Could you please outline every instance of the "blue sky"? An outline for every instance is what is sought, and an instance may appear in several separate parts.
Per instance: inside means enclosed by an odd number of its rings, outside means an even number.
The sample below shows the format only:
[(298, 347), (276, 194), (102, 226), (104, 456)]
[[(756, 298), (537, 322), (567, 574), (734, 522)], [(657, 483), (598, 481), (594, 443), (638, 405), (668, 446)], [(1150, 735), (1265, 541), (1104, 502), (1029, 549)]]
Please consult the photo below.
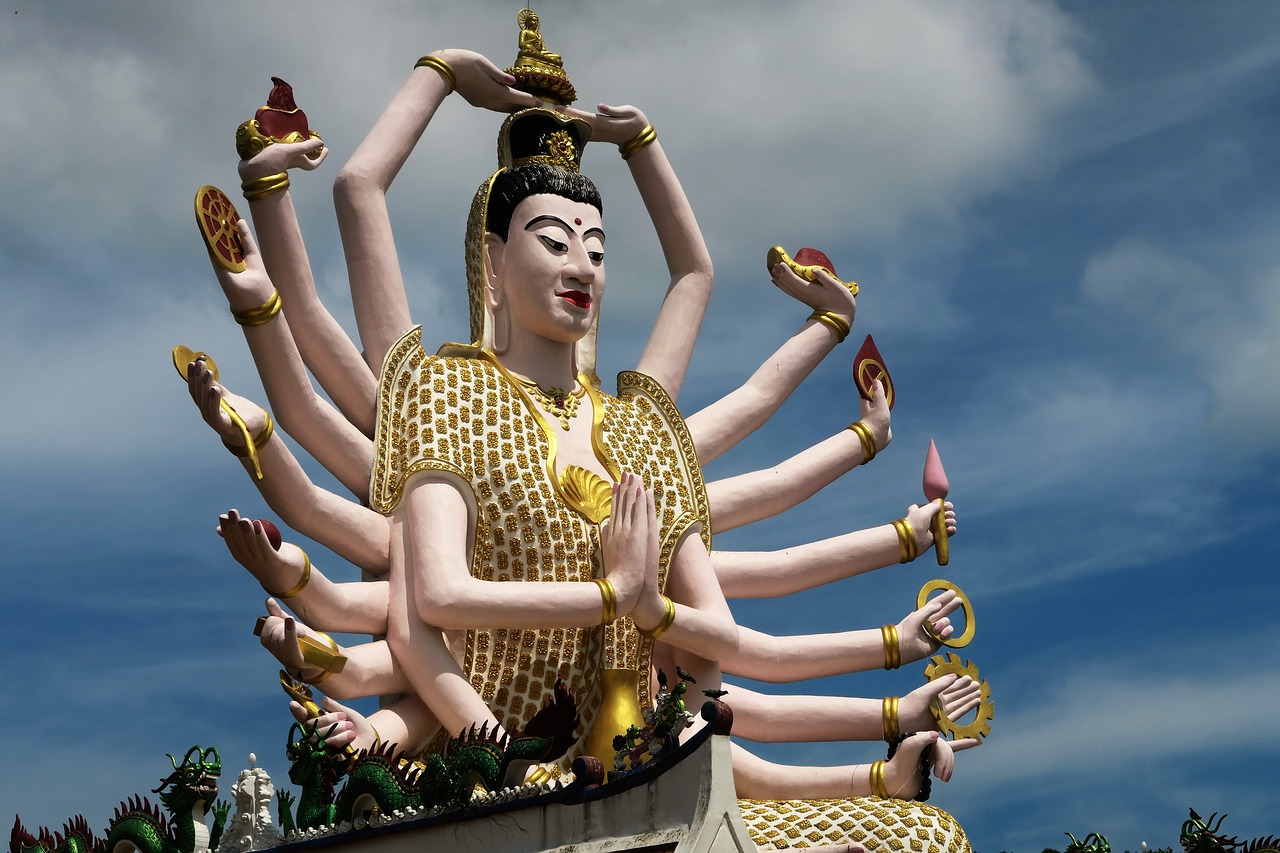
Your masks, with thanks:
[[(1117, 850), (1172, 844), (1187, 809), (1230, 812), (1228, 831), (1244, 836), (1278, 832), (1274, 773), (1280, 664), (1269, 654), (1280, 526), (1280, 214), (1274, 158), (1280, 131), (1280, 8), (1265, 3), (856, 3), (655, 3), (540, 6), (549, 47), (563, 53), (585, 102), (637, 103), (655, 124), (695, 206), (717, 264), (717, 290), (681, 406), (692, 412), (736, 386), (808, 313), (769, 285), (762, 260), (769, 245), (818, 246), (863, 287), (855, 331), (767, 426), (708, 471), (713, 478), (765, 466), (842, 428), (858, 410), (848, 368), (862, 334), (873, 332), (899, 387), (891, 449), (789, 514), (716, 539), (719, 548), (777, 548), (891, 520), (916, 499), (927, 439), (938, 440), (962, 521), (947, 574), (974, 599), (981, 625), (965, 655), (991, 680), (998, 710), (991, 738), (934, 791), (984, 853), (1058, 847), (1063, 831), (1106, 833)], [(212, 182), (237, 195), (233, 131), (265, 98), (271, 74), (286, 77), (333, 152), (320, 172), (295, 178), (293, 190), (323, 298), (353, 328), (329, 191), (332, 178), (421, 53), (443, 46), (471, 46), (505, 64), (514, 51), (514, 5), (497, 3), (289, 2), (198, 4), (103, 2), (72, 9), (26, 1), (0, 6), (0, 280), (3, 284), (0, 545), (6, 576), (2, 705), (11, 730), (0, 802), (32, 828), (83, 812), (99, 830), (120, 798), (156, 785), (169, 753), (214, 743), (232, 776), (252, 750), (281, 783), (287, 712), (269, 661), (248, 633), (263, 596), (211, 532), (226, 507), (268, 515), (243, 473), (199, 420), (167, 358), (176, 342), (213, 352), (233, 389), (262, 400), (250, 359), (209, 269), (189, 212), (194, 188)], [(444, 106), (390, 199), (413, 311), (434, 341), (465, 336), (460, 236), (470, 194), (490, 169), (496, 119), (453, 100)], [(660, 253), (624, 168), (602, 145), (583, 165), (602, 187), (611, 241), (601, 375), (633, 366), (665, 282)], [(937, 567), (928, 559), (778, 601), (735, 603), (740, 622), (779, 633), (869, 627), (900, 618)], [(904, 693), (919, 683), (919, 667), (799, 684), (794, 690), (872, 696)], [(879, 758), (873, 744), (770, 747), (776, 761), (847, 763)], [(335, 576), (355, 576), (317, 546), (308, 550)]]

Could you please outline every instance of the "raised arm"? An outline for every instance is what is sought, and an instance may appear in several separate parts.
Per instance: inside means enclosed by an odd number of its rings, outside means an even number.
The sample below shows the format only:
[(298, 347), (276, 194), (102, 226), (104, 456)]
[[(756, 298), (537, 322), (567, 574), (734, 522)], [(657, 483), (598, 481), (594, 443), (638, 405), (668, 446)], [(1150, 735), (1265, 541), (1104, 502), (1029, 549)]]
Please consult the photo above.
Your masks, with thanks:
[[(375, 574), (385, 574), (390, 566), (388, 553), (390, 528), (386, 518), (364, 507), (316, 486), (301, 467), (281, 437), (265, 430), (267, 415), (262, 408), (245, 398), (228, 393), (215, 379), (203, 359), (187, 366), (188, 390), (206, 422), (220, 436), (227, 447), (237, 455), (267, 504), (295, 531), (318, 542), (359, 567)], [(241, 434), (220, 404), (225, 399), (244, 420), (251, 435), (259, 438), (255, 443), (263, 475), (260, 479), (255, 476)]]
[(381, 369), (385, 353), (412, 325), (386, 203), (387, 192), (441, 103), (455, 87), (472, 104), (502, 111), (538, 104), (537, 97), (509, 88), (515, 80), (479, 54), (461, 50), (443, 50), (421, 60), (336, 179), (334, 187), (335, 206), (348, 270), (354, 309), (366, 363), (375, 373)]
[[(904, 556), (902, 542), (894, 525), (887, 524), (789, 548), (772, 551), (743, 552), (714, 550), (710, 557), (726, 598), (759, 598), (783, 596), (909, 560), (909, 554)], [(904, 518), (914, 538), (917, 557), (934, 545), (930, 521), (940, 509), (936, 501), (919, 506), (910, 506)], [(949, 534), (954, 535), (957, 528), (954, 506), (948, 501), (945, 508)]]
[(669, 272), (669, 286), (654, 327), (636, 370), (656, 379), (674, 400), (678, 397), (709, 300), (713, 281), (712, 262), (691, 207), (655, 133), (642, 112), (632, 106), (612, 107), (600, 104), (598, 114), (574, 112), (592, 122), (592, 139), (617, 144), (623, 154), (656, 231)]
[(875, 452), (868, 454), (858, 428), (853, 425), (834, 436), (794, 456), (771, 469), (757, 471), (709, 483), (706, 488), (711, 507), (713, 529), (721, 533), (782, 512), (805, 500), (853, 468), (870, 460), (891, 441), (889, 410), (882, 386), (877, 380), (872, 401), (861, 401), (861, 419), (854, 423), (864, 425), (868, 439), (874, 442)]
[(719, 400), (689, 417), (687, 423), (701, 462), (705, 465), (763, 425), (825, 356), (844, 339), (829, 322), (819, 322), (817, 312), (835, 314), (851, 327), (856, 313), (855, 297), (850, 289), (820, 269), (814, 282), (805, 281), (782, 262), (771, 270), (773, 283), (781, 290), (813, 308), (816, 313), (741, 386)]
[(244, 252), (245, 271), (235, 273), (215, 264), (215, 271), (226, 295), (233, 315), (241, 325), (272, 408), (281, 426), (319, 462), (357, 496), (367, 496), (369, 471), (372, 465), (372, 441), (314, 391), (294, 341), (287, 318), (279, 310), (280, 303), (273, 298), (275, 288), (265, 269), (260, 252), (246, 222), (240, 220), (239, 233)]
[(312, 272), (289, 189), (288, 169), (315, 170), (326, 158), (328, 151), (319, 138), (303, 142), (271, 144), (238, 166), (262, 251), (266, 271), (279, 291), (293, 337), (304, 362), (346, 418), (367, 436), (372, 434), (374, 423), (375, 377), (348, 336), (318, 298)]

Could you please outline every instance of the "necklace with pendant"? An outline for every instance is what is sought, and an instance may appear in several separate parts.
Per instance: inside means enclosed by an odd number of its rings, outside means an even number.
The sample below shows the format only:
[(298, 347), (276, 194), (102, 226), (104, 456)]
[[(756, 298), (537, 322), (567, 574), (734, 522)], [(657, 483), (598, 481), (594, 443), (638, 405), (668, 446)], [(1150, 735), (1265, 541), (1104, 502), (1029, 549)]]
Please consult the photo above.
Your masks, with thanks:
[(571, 421), (576, 414), (580, 402), (585, 393), (585, 387), (579, 384), (574, 390), (570, 391), (556, 387), (544, 388), (532, 380), (516, 376), (515, 378), (536, 398), (544, 410), (558, 419), (563, 429), (569, 431)]

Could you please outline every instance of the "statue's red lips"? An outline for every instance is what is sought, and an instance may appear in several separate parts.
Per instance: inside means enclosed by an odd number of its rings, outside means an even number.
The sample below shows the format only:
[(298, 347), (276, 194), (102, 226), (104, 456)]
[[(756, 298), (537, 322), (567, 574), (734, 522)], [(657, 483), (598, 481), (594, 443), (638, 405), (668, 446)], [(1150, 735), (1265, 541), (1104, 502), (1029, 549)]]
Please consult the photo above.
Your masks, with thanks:
[(579, 308), (583, 310), (589, 310), (591, 303), (591, 297), (589, 293), (578, 291), (569, 290), (557, 294), (562, 298)]

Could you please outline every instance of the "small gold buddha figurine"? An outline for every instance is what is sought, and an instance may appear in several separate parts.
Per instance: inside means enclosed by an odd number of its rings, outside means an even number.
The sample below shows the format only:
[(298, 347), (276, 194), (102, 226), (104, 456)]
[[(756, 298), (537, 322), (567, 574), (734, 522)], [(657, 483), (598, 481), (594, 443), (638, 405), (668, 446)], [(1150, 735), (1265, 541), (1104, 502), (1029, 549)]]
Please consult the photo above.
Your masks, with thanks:
[(570, 105), (576, 98), (576, 91), (565, 72), (561, 55), (548, 51), (541, 33), (538, 15), (530, 8), (520, 9), (517, 15), (517, 22), (520, 28), (517, 58), (514, 65), (505, 71), (517, 78), (516, 87), (551, 102), (562, 105)]
[(516, 66), (542, 67), (545, 71), (547, 66), (557, 69), (563, 69), (563, 61), (561, 56), (546, 50), (544, 41), (540, 33), (540, 25), (538, 15), (531, 9), (527, 8), (519, 11), (517, 20), (521, 30), (519, 38), (519, 53)]

